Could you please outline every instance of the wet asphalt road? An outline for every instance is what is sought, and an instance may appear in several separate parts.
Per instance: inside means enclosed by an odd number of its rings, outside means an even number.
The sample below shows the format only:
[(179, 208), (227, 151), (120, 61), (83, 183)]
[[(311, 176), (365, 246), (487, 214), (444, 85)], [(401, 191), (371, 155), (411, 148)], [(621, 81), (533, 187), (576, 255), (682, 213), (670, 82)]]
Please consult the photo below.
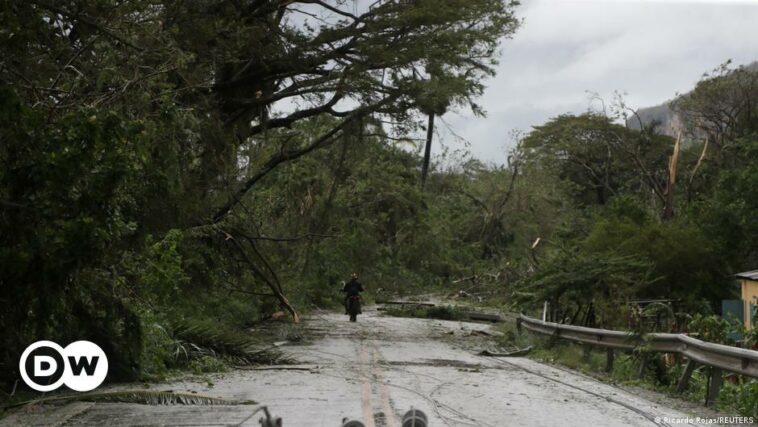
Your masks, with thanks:
[[(339, 427), (344, 417), (362, 420), (367, 427), (400, 427), (402, 414), (414, 406), (428, 414), (430, 426), (626, 426), (683, 425), (665, 422), (665, 418), (687, 418), (686, 414), (659, 405), (588, 377), (538, 363), (525, 358), (497, 358), (476, 356), (476, 349), (486, 345), (488, 324), (385, 317), (374, 311), (359, 317), (358, 323), (348, 323), (346, 316), (330, 313), (318, 314), (307, 320), (305, 326), (317, 338), (308, 344), (284, 346), (284, 352), (299, 364), (265, 368), (261, 370), (239, 370), (212, 375), (209, 381), (183, 381), (150, 386), (155, 390), (171, 390), (232, 399), (253, 400), (267, 406), (274, 415), (282, 417), (284, 426)], [(258, 406), (245, 405), (235, 406), (155, 406), (117, 403), (81, 403), (29, 408), (0, 421), (0, 425), (113, 426), (259, 426), (259, 415), (250, 416)]]

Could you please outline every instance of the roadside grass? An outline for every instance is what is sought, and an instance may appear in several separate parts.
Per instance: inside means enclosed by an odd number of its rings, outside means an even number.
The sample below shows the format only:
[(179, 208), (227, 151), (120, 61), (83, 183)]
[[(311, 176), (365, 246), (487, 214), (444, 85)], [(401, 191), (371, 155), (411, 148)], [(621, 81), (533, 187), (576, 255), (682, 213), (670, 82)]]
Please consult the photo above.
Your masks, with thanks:
[[(699, 367), (692, 375), (688, 389), (680, 394), (676, 392), (677, 382), (684, 368), (681, 360), (676, 359), (676, 363), (670, 365), (666, 364), (662, 354), (641, 352), (623, 352), (616, 350), (613, 366), (611, 372), (606, 372), (606, 353), (604, 349), (592, 348), (565, 341), (534, 335), (524, 331), (519, 334), (512, 321), (496, 326), (502, 334), (495, 337), (497, 346), (511, 348), (532, 346), (532, 350), (527, 357), (544, 363), (557, 365), (578, 371), (608, 383), (640, 387), (665, 394), (670, 397), (686, 400), (695, 403), (703, 404), (708, 384), (707, 371), (705, 367)], [(758, 419), (758, 380), (727, 374), (714, 409), (725, 412)], [(645, 364), (644, 369), (640, 368), (641, 363)]]

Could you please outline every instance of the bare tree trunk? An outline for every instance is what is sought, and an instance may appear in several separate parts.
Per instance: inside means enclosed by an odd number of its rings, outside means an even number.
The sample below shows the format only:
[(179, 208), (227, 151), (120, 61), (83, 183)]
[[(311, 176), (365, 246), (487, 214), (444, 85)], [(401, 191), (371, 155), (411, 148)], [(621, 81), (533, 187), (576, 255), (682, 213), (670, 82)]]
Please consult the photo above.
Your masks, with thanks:
[(435, 116), (434, 113), (430, 113), (428, 121), (427, 133), (425, 149), (422, 167), (421, 181), (421, 185), (422, 189), (424, 188), (426, 181), (430, 164), (431, 149), (432, 145), (434, 126), (434, 120)]
[(681, 131), (677, 138), (672, 155), (669, 163), (667, 184), (665, 196), (665, 203), (662, 218), (663, 221), (668, 221), (672, 219), (674, 215), (673, 204), (673, 195), (676, 178), (676, 172), (681, 143)]
[(703, 149), (699, 158), (692, 172), (688, 183), (687, 190), (687, 201), (690, 202), (692, 198), (692, 188), (695, 176), (698, 170), (705, 159), (706, 158), (709, 141), (707, 136), (704, 143)]
[(237, 250), (246, 264), (251, 268), (252, 273), (266, 284), (272, 292), (272, 294), (279, 302), (280, 306), (290, 313), (295, 323), (299, 323), (299, 315), (283, 293), (280, 284), (275, 282), (268, 278), (248, 255), (243, 246), (232, 236), (229, 233), (223, 232), (226, 236), (226, 241), (231, 241), (232, 244)]
[(498, 215), (502, 215), (502, 212), (506, 204), (509, 200), (511, 196), (514, 189), (516, 179), (518, 175), (519, 171), (519, 159), (512, 155), (507, 157), (508, 165), (512, 170), (511, 177), (508, 189), (501, 200), (496, 210)]

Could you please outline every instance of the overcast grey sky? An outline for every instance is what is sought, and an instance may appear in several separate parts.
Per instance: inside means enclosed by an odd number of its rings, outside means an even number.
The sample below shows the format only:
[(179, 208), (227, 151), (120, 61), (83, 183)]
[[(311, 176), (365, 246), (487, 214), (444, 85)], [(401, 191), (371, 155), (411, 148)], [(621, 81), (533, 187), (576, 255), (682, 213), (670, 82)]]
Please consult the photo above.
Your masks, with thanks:
[[(488, 81), (485, 95), (479, 101), (488, 113), (487, 118), (477, 118), (466, 112), (448, 113), (442, 118), (455, 133), (469, 141), (472, 154), (481, 160), (502, 163), (512, 142), (508, 135), (514, 129), (526, 131), (559, 114), (586, 112), (589, 106), (588, 91), (596, 92), (609, 101), (615, 90), (627, 93), (626, 100), (634, 108), (656, 105), (692, 88), (702, 75), (731, 58), (736, 66), (758, 60), (758, 1), (698, 0), (524, 0), (517, 13), (524, 23), (512, 40), (503, 41), (501, 63), (496, 77)], [(452, 150), (465, 146), (441, 125), (439, 134), (440, 142)]]

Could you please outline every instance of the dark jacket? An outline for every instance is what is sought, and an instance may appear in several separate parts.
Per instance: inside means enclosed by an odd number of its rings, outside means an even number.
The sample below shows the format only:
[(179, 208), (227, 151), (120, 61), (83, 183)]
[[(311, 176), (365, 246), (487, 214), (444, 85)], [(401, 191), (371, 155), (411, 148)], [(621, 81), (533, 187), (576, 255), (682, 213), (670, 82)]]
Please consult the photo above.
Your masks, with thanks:
[(346, 283), (342, 290), (349, 296), (359, 295), (360, 293), (364, 291), (363, 287), (360, 282), (357, 281), (357, 279), (352, 279)]

